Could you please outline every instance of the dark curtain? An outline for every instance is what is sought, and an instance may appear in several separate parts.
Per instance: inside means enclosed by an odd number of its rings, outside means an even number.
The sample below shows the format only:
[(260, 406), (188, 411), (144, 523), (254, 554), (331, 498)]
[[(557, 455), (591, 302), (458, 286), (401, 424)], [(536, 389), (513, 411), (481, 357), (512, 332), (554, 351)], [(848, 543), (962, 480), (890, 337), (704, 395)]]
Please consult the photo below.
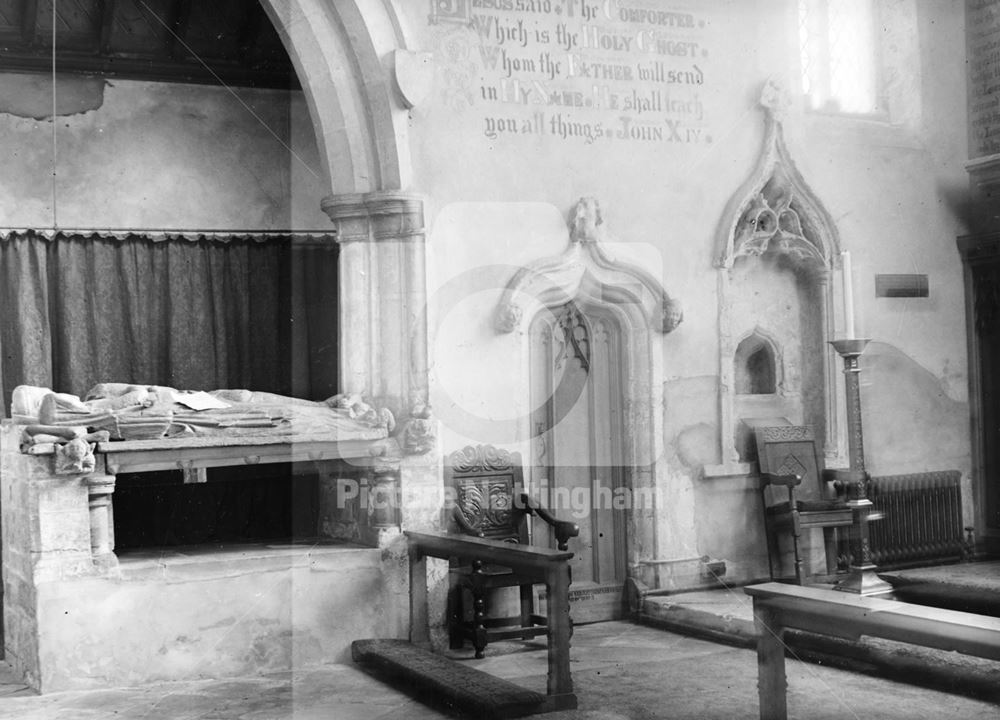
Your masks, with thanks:
[[(17, 384), (33, 384), (81, 395), (99, 381), (165, 385), (185, 389), (248, 388), (319, 400), (337, 393), (337, 246), (331, 237), (314, 243), (288, 237), (164, 238), (57, 234), (51, 238), (29, 232), (0, 237), (0, 378), (5, 414), (9, 413), (11, 393)], [(119, 551), (154, 546), (244, 542), (316, 535), (316, 480), (282, 464), (258, 468), (211, 468), (206, 485), (184, 485), (178, 472), (119, 475), (114, 499), (116, 537)]]
[(83, 396), (98, 381), (165, 385), (185, 389), (247, 388), (320, 400), (337, 392), (337, 245), (331, 241), (307, 244), (288, 237), (259, 240), (247, 237), (154, 239), (137, 235), (114, 237), (59, 234), (50, 239), (28, 231), (0, 238), (0, 300), (3, 320), (0, 329), (0, 375), (5, 417), (9, 412), (11, 393), (17, 384), (39, 385)]

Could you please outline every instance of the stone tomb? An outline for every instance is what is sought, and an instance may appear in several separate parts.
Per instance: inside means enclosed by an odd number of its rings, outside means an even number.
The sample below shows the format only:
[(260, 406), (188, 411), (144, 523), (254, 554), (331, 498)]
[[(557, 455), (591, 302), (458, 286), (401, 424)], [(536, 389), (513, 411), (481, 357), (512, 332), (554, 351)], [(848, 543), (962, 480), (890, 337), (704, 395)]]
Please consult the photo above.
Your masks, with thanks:
[[(0, 432), (4, 601), (7, 659), (30, 686), (41, 692), (139, 684), (147, 682), (247, 675), (347, 660), (353, 638), (399, 636), (405, 633), (405, 581), (402, 568), (386, 571), (383, 556), (399, 535), (392, 518), (369, 533), (372, 544), (235, 546), (227, 551), (204, 547), (191, 551), (153, 551), (117, 558), (114, 553), (111, 502), (115, 476), (107, 473), (106, 453), (97, 452), (97, 471), (90, 475), (55, 475), (52, 457), (22, 454), (18, 448), (20, 427), (5, 420)], [(295, 445), (281, 445), (290, 460), (295, 458)]]

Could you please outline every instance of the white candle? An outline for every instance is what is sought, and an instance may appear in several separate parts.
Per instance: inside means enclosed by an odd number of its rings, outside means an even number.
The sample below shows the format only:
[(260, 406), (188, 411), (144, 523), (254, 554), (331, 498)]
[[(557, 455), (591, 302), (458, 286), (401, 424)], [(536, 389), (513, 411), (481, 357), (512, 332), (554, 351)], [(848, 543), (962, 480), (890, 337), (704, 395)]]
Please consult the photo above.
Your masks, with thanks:
[(841, 252), (842, 263), (844, 308), (846, 335), (847, 339), (855, 339), (855, 334), (853, 293), (851, 257), (848, 251)]

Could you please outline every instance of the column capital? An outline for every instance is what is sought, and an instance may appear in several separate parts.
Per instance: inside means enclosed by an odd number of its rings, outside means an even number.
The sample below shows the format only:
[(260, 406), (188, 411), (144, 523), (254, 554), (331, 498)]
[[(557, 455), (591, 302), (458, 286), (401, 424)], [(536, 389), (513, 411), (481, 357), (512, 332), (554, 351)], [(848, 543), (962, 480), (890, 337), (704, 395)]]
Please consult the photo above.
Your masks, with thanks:
[(380, 191), (361, 194), (332, 195), (322, 200), (321, 207), (335, 225), (338, 234), (337, 241), (341, 243), (392, 241), (423, 241), (425, 234), (422, 197), (408, 193), (392, 191)]

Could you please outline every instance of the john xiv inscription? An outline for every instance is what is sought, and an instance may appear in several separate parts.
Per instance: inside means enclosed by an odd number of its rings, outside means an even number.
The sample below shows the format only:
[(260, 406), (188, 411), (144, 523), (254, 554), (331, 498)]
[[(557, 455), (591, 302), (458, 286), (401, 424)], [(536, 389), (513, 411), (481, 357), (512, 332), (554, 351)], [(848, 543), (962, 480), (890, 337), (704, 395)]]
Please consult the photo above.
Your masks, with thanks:
[(430, 0), (429, 23), (443, 33), (440, 43), (446, 99), (457, 111), (472, 107), (481, 113), (482, 134), (491, 141), (518, 136), (547, 136), (586, 144), (622, 142), (658, 144), (712, 143), (702, 97), (711, 56), (706, 39), (706, 21), (695, 12), (662, 8), (662, 3), (638, 0)]

